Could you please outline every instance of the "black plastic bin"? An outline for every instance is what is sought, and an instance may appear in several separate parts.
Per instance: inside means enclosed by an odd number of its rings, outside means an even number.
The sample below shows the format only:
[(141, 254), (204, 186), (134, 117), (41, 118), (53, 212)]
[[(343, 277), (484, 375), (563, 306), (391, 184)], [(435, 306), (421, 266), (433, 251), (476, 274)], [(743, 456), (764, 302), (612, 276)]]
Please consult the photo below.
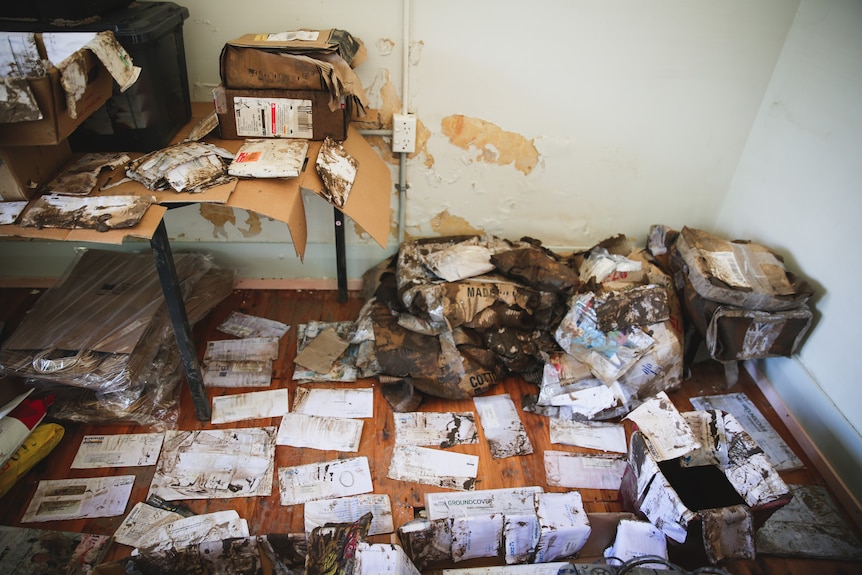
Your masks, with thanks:
[(68, 138), (73, 151), (138, 151), (147, 152), (164, 147), (191, 118), (191, 105), (183, 37), (183, 23), (189, 16), (189, 10), (172, 2), (136, 2), (126, 8), (104, 12), (96, 21), (72, 27), (66, 27), (47, 21), (31, 22), (0, 20), (0, 27), (5, 30), (42, 31), (94, 31), (111, 30), (119, 42), (129, 53), (135, 65), (142, 68), (138, 81), (123, 94), (115, 83), (113, 96)]

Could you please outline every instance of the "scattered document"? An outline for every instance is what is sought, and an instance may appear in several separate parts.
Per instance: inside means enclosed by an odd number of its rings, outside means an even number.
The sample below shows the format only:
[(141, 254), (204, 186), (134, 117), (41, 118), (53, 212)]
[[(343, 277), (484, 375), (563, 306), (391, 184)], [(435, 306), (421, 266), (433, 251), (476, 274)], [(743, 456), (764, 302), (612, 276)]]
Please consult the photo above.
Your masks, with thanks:
[(359, 448), (364, 421), (357, 419), (311, 415), (299, 413), (285, 413), (280, 424), (275, 444), (280, 445), (346, 452), (357, 452)]
[(322, 331), (297, 354), (294, 360), (296, 364), (317, 373), (329, 373), (338, 358), (349, 348), (349, 343), (338, 335), (334, 328), (327, 328)]
[(790, 447), (780, 436), (748, 397), (743, 392), (730, 394), (696, 397), (691, 398), (691, 405), (698, 410), (721, 410), (732, 414), (743, 428), (762, 449), (773, 466), (780, 471), (788, 471), (804, 468), (803, 463), (795, 454)]
[(297, 387), (294, 400), (293, 412), (309, 415), (350, 418), (373, 418), (374, 393), (372, 388), (350, 389), (342, 388), (332, 389)]
[(509, 394), (501, 394), (486, 396), (472, 398), (493, 457), (497, 459), (533, 453), (533, 449), (517, 410)]
[(244, 141), (228, 168), (228, 174), (232, 176), (252, 178), (294, 178), (299, 176), (306, 158), (308, 147), (308, 141), (303, 139), (288, 138), (282, 139), (263, 139), (251, 138)]
[(646, 401), (624, 418), (635, 422), (640, 430), (647, 439), (646, 445), (655, 458), (660, 462), (682, 456), (701, 447), (682, 416), (669, 399), (666, 393), (662, 391), (652, 398)]
[(623, 475), (627, 464), (625, 456), (621, 455), (599, 454), (582, 454), (545, 450), (544, 457), (547, 484), (550, 486), (585, 489), (596, 489), (619, 490)]
[(247, 361), (274, 360), (278, 358), (278, 338), (270, 337), (263, 337), (259, 338), (248, 338), (232, 340), (220, 340), (208, 342), (205, 354), (204, 361)]
[(286, 334), (290, 327), (289, 325), (270, 319), (254, 316), (240, 312), (233, 311), (226, 320), (219, 325), (216, 329), (224, 333), (241, 338), (280, 338)]
[(220, 541), (226, 539), (242, 537), (249, 537), (247, 521), (239, 516), (235, 509), (185, 517), (150, 530), (138, 548), (139, 551), (150, 553), (164, 552), (175, 549), (179, 549), (207, 541)]
[(357, 546), (355, 557), (355, 565), (353, 573), (357, 575), (420, 575), (420, 572), (406, 554), (401, 546), (394, 544), (372, 544), (361, 541)]
[[(341, 354), (330, 368), (324, 372), (319, 372), (309, 369), (297, 364), (293, 374), (293, 379), (299, 383), (324, 382), (356, 382), (359, 372), (356, 366), (359, 345), (350, 345), (345, 352)], [(298, 324), (297, 329), (297, 355), (301, 354), (305, 348), (321, 334), (324, 330), (333, 329), (342, 340), (349, 341), (351, 332), (355, 329), (355, 322), (351, 321), (335, 322), (325, 322), (313, 321), (306, 324)]]
[(544, 492), (540, 486), (529, 486), (528, 487), (506, 488), (470, 491), (470, 493), (430, 492), (425, 494), (425, 505), (428, 519), (433, 520), (449, 518), (457, 516), (479, 515), (499, 512), (509, 515), (520, 515), (526, 513), (535, 513), (534, 494)]
[(305, 503), (304, 510), (305, 532), (310, 533), (316, 527), (329, 523), (348, 523), (356, 521), (368, 512), (372, 512), (372, 520), (369, 528), (368, 535), (376, 535), (394, 532), (394, 526), (390, 498), (385, 494), (364, 494), (355, 496), (332, 499), (312, 501)]
[(87, 469), (109, 467), (127, 467), (156, 465), (160, 453), (165, 433), (140, 433), (138, 434), (94, 435), (84, 436), (81, 444), (71, 465), (72, 469)]
[(271, 495), (273, 483), (276, 428), (271, 427), (258, 428), (180, 431), (166, 431), (162, 453), (153, 478), (148, 496), (156, 495), (168, 501), (184, 499), (213, 499)]
[(611, 452), (623, 453), (627, 452), (625, 429), (624, 425), (604, 422), (583, 422), (551, 417), (549, 421), (550, 440), (552, 444), (563, 444)]
[(478, 435), (473, 412), (452, 412), (448, 413), (428, 412), (407, 412), (405, 413), (394, 413), (394, 422), (396, 437), (394, 441), (398, 444), (421, 446), (434, 446), (445, 448), (460, 444), (478, 444)]
[(124, 513), (136, 478), (133, 474), (112, 477), (72, 479), (62, 480), (46, 480), (40, 481), (28, 507), (21, 520), (23, 523), (117, 516)]
[(280, 501), (282, 506), (301, 504), (311, 501), (356, 495), (373, 492), (373, 486), (367, 456), (280, 468), (278, 470), (280, 493)]
[(221, 340), (208, 342), (203, 362), (203, 378), (205, 386), (218, 387), (266, 387), (271, 384), (272, 364), (278, 357), (278, 337), (255, 337), (235, 340)]
[(422, 447), (403, 445), (395, 445), (387, 476), (391, 479), (408, 481), (440, 487), (465, 491), (475, 489), (475, 483), (478, 471), (478, 456), (445, 451)]
[(212, 410), (211, 423), (216, 424), (233, 422), (250, 419), (256, 419), (276, 417), (280, 417), (289, 411), (288, 391), (286, 388), (214, 397), (212, 401)]
[(138, 502), (128, 514), (114, 534), (114, 540), (118, 543), (132, 547), (141, 547), (146, 540), (149, 534), (163, 525), (182, 519), (183, 515), (142, 502)]

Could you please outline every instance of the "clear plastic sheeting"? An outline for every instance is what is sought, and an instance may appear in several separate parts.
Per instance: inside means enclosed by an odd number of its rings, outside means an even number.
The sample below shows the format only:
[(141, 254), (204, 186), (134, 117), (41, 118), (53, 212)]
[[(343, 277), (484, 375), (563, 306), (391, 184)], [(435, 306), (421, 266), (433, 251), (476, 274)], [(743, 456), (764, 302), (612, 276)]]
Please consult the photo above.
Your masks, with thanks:
[[(179, 382), (181, 378), (180, 361), (161, 286), (151, 253), (129, 253), (95, 250), (84, 251), (57, 283), (43, 294), (0, 351), (0, 371), (24, 377), (40, 389), (50, 390), (60, 398), (50, 413), (58, 419), (83, 422), (127, 422), (171, 427), (177, 418)], [(219, 302), (230, 294), (235, 281), (234, 272), (215, 266), (209, 256), (197, 253), (175, 254), (174, 260), (190, 323), (198, 322)]]

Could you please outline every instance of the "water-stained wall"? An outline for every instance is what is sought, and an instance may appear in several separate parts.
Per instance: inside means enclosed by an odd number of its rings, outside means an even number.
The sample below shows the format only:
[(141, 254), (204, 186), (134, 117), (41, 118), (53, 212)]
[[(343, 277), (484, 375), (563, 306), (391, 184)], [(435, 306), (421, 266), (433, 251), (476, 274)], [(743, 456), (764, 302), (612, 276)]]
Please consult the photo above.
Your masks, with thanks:
[[(218, 55), (225, 41), (246, 33), (332, 27), (346, 29), (365, 43), (369, 56), (356, 70), (372, 102), (368, 115), (356, 124), (361, 128), (387, 128), (403, 103), (403, 42), (409, 41), (407, 109), (418, 117), (417, 150), (408, 157), (404, 237), (409, 238), (460, 233), (485, 232), (509, 238), (530, 236), (559, 249), (583, 247), (621, 231), (642, 241), (651, 223), (711, 227), (727, 192), (736, 164), (798, 4), (782, 0), (713, 2), (704, 0), (649, 0), (645, 2), (512, 1), (380, 0), (369, 3), (329, 0), (312, 3), (256, 0), (245, 3), (181, 0), (191, 13), (183, 28), (193, 100), (208, 101), (218, 80)], [(168, 232), (185, 242), (257, 242), (265, 244), (291, 241), (284, 225), (245, 212), (189, 206), (168, 215)], [(392, 236), (386, 253), (357, 226), (348, 224), (348, 249), (375, 257), (391, 253), (397, 238), (398, 193), (392, 186)], [(331, 208), (318, 198), (306, 196), (310, 244), (333, 242)], [(392, 168), (393, 182), (398, 182), (398, 158), (389, 151), (388, 137), (368, 136)], [(409, 40), (402, 37), (403, 6), (409, 5)]]

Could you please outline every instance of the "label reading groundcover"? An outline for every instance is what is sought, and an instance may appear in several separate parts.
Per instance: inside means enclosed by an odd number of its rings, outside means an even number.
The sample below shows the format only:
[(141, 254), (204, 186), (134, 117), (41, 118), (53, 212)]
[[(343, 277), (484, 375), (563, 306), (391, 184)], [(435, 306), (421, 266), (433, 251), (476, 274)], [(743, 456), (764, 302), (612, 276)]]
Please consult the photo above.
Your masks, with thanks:
[(245, 137), (269, 137), (302, 138), (311, 139), (313, 135), (312, 108), (311, 100), (305, 100), (281, 98), (264, 98), (234, 97), (234, 105), (237, 135)]

